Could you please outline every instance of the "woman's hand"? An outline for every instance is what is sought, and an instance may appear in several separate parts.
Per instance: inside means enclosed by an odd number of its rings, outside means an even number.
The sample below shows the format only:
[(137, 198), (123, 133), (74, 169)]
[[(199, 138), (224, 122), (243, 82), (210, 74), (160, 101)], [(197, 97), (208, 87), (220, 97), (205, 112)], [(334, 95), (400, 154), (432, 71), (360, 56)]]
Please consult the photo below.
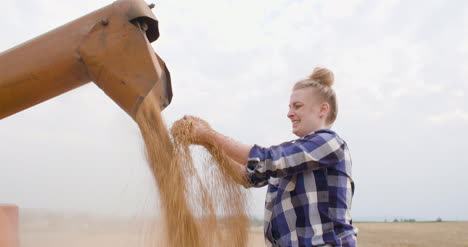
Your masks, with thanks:
[(189, 121), (191, 126), (191, 132), (194, 144), (205, 145), (209, 144), (213, 145), (213, 143), (211, 143), (212, 137), (215, 133), (215, 132), (208, 123), (204, 120), (195, 116), (185, 115), (182, 119)]

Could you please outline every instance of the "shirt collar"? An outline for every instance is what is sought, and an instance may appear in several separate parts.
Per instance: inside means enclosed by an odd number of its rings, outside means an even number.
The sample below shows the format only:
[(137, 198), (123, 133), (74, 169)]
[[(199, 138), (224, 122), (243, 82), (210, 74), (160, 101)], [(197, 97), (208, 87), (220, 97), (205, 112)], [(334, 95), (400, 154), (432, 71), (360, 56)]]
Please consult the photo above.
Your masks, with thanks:
[(304, 136), (300, 137), (302, 138), (309, 135), (321, 133), (328, 133), (334, 135), (336, 135), (336, 132), (332, 131), (334, 130), (328, 129), (318, 129), (320, 130), (313, 131), (309, 133)]

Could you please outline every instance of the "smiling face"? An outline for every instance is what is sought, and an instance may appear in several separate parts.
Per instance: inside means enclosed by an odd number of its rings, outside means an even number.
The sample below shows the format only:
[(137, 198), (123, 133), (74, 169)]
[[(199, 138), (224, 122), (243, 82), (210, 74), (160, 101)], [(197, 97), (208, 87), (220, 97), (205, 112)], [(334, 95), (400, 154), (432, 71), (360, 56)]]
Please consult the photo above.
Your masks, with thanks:
[(325, 120), (327, 115), (329, 111), (329, 104), (320, 99), (316, 94), (313, 88), (309, 87), (294, 90), (291, 95), (290, 99), (288, 117), (292, 123), (292, 132), (299, 137), (302, 137), (313, 131), (314, 131), (328, 127)]

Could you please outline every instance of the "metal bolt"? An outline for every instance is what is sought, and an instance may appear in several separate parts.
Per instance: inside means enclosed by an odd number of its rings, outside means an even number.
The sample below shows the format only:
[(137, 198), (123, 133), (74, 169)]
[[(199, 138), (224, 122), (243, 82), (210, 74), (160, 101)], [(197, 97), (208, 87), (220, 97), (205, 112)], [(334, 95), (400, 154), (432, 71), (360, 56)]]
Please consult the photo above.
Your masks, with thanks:
[(146, 22), (141, 22), (140, 25), (140, 29), (145, 32), (148, 30), (148, 26)]
[(146, 32), (149, 28), (147, 24), (143, 21), (139, 22), (141, 21), (133, 21), (135, 22), (131, 22), (141, 30), (144, 32)]
[(156, 4), (152, 3), (147, 6), (151, 9), (152, 9), (156, 6), (154, 5)]
[(107, 18), (101, 20), (101, 24), (104, 26), (108, 25), (109, 22)]

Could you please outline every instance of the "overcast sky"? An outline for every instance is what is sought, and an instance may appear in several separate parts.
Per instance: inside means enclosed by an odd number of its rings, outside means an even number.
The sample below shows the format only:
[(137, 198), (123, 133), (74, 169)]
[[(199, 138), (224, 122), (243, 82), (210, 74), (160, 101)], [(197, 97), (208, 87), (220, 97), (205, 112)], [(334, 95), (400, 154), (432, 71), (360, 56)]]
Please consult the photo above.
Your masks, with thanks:
[[(352, 213), (355, 219), (411, 218), (432, 220), (440, 216), (445, 220), (468, 220), (468, 159), (467, 152), (468, 128), (468, 2), (461, 0), (378, 1), (364, 0), (319, 1), (307, 0), (175, 0), (169, 1), (161, 0), (156, 2), (155, 14), (160, 22), (160, 38), (152, 46), (165, 61), (172, 75), (173, 102), (163, 113), (168, 125), (186, 114), (198, 115), (208, 120), (215, 129), (246, 143), (267, 146), (294, 139), (287, 114), (290, 89), (295, 82), (308, 76), (315, 66), (326, 66), (335, 72), (339, 107), (338, 118), (333, 128), (348, 142), (353, 160), (353, 178), (356, 184)], [(0, 202), (17, 204), (24, 208), (66, 209), (109, 214), (135, 215), (152, 206), (152, 184), (145, 161), (142, 143), (136, 123), (97, 87), (91, 83), (0, 121)], [(24, 0), (2, 2), (0, 51), (3, 51), (111, 3), (104, 0), (82, 0), (73, 2), (57, 0)], [(265, 188), (251, 190), (251, 214), (262, 218), (265, 192)]]

